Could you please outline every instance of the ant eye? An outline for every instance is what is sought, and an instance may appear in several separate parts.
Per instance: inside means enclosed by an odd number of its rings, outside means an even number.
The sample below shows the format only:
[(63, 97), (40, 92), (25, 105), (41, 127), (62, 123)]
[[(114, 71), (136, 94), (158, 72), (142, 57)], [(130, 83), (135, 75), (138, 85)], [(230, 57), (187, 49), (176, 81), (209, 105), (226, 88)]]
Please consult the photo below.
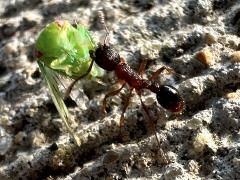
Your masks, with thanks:
[(157, 100), (162, 107), (172, 112), (181, 112), (183, 110), (184, 102), (183, 100), (176, 89), (174, 87), (167, 85), (165, 85), (160, 87), (156, 94), (157, 94)]

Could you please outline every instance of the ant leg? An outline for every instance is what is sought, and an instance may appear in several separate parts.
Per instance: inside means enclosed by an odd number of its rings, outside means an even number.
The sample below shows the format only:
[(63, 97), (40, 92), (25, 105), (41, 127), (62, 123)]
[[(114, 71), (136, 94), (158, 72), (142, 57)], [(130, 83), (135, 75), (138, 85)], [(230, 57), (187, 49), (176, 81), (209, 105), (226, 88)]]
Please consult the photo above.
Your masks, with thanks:
[(152, 74), (152, 76), (148, 79), (150, 80), (154, 80), (165, 70), (166, 70), (170, 73), (177, 74), (174, 70), (168, 67), (164, 66), (163, 66), (160, 68)]
[[(154, 131), (154, 134), (157, 141), (161, 158), (161, 159), (164, 164), (168, 164), (170, 161), (166, 155), (165, 154), (161, 147), (159, 139), (157, 135), (156, 128), (153, 121), (150, 117), (150, 115), (146, 106), (143, 102), (142, 99), (141, 95), (141, 91), (137, 91), (137, 93), (140, 99), (141, 104), (146, 114), (151, 127), (152, 131)], [(157, 78), (158, 75), (162, 73), (165, 69), (172, 73), (175, 73), (174, 70), (171, 69), (164, 66), (163, 67), (157, 70), (152, 76), (149, 80), (153, 80)], [(143, 60), (140, 65), (138, 71), (139, 75), (142, 77), (145, 68), (147, 64), (147, 60)]]
[(147, 64), (147, 60), (142, 60), (141, 64), (140, 65), (138, 70), (138, 74), (142, 77), (143, 74), (146, 66)]
[(78, 78), (74, 80), (68, 87), (64, 95), (64, 99), (66, 99), (70, 94), (73, 87), (76, 83), (78, 81), (83, 78), (89, 74), (93, 66), (94, 62), (94, 60), (92, 60), (90, 65), (86, 73), (78, 77), (76, 77)]
[(171, 68), (164, 66), (163, 66), (160, 68), (152, 74), (152, 76), (148, 79), (150, 80), (154, 80), (165, 70), (169, 71), (167, 72), (173, 74), (174, 74), (181, 78), (185, 78), (185, 76), (180, 74), (176, 72)]
[(124, 104), (120, 119), (120, 134), (122, 134), (122, 128), (124, 124), (124, 115), (129, 104), (130, 100), (132, 96), (132, 92), (134, 88), (131, 87), (129, 92), (127, 96), (126, 97), (126, 101), (125, 99)]
[[(124, 115), (129, 104), (132, 94), (132, 92), (134, 88), (131, 88), (127, 96), (126, 95), (126, 100), (124, 102), (123, 109), (121, 114), (119, 126), (120, 126), (120, 136), (122, 133), (122, 128), (124, 124)], [(106, 102), (107, 98), (115, 95), (119, 93), (123, 88), (126, 84), (126, 82), (124, 81), (120, 82), (122, 83), (122, 85), (119, 89), (112, 91), (105, 95), (104, 99), (103, 100), (103, 104), (102, 111), (105, 115), (106, 111), (105, 110), (106, 106)]]
[[(175, 74), (180, 77), (182, 77), (182, 75), (178, 73), (177, 73), (171, 68), (164, 66), (162, 66), (162, 67), (158, 69), (158, 70), (153, 73), (153, 75), (148, 79), (151, 80), (155, 80), (159, 74), (160, 74), (165, 70), (167, 70), (169, 74), (170, 73)], [(142, 61), (139, 67), (138, 72), (139, 75), (142, 76), (144, 72), (145, 68), (147, 64), (147, 60), (142, 60)]]
[(146, 106), (142, 100), (141, 93), (139, 90), (137, 93), (140, 99), (141, 104), (147, 116), (148, 120), (150, 123), (150, 125), (153, 132), (154, 130), (154, 134), (156, 138), (159, 148), (159, 150), (161, 158), (162, 163), (167, 164), (171, 161), (169, 159), (166, 155), (162, 149), (160, 143), (158, 136), (157, 137), (156, 126), (155, 126), (153, 121), (150, 117), (150, 115)]
[(118, 89), (116, 89), (106, 94), (102, 102), (103, 106), (102, 104), (102, 111), (105, 115), (106, 113), (106, 108), (107, 102), (107, 98), (109, 98), (109, 97), (117, 95), (123, 88), (126, 84), (125, 80), (124, 82), (123, 80), (121, 83), (120, 81), (121, 87)]

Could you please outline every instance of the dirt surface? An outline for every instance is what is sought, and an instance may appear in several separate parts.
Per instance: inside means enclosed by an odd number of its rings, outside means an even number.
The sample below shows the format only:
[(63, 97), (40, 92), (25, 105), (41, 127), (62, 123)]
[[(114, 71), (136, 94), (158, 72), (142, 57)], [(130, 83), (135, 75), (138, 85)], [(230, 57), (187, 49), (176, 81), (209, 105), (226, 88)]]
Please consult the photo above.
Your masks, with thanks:
[[(131, 0), (93, 1), (74, 0), (70, 1), (50, 0), (15, 0), (15, 1), (0, 1), (0, 179), (105, 179), (232, 179), (240, 179), (240, 37), (240, 0), (153, 0), (147, 1), (143, 0), (135, 1)], [(122, 110), (123, 102), (129, 89), (128, 87), (108, 102), (108, 113), (103, 117), (101, 113), (101, 102), (113, 83), (117, 81), (114, 73), (107, 72), (100, 80), (104, 83), (86, 80), (79, 82), (72, 92), (74, 101), (68, 101), (67, 104), (73, 117), (72, 127), (81, 140), (81, 145), (77, 147), (66, 130), (54, 106), (33, 54), (35, 41), (41, 29), (49, 23), (58, 19), (65, 19), (73, 23), (76, 21), (88, 27), (97, 42), (102, 42), (105, 33), (97, 14), (98, 9), (103, 9), (106, 23), (110, 31), (109, 42), (129, 64), (133, 69), (137, 69), (142, 59), (148, 60), (144, 77), (146, 78), (163, 65), (173, 68), (179, 75), (165, 73), (158, 78), (161, 83), (173, 85), (178, 89), (185, 101), (186, 106), (184, 112), (179, 115), (172, 114), (160, 107), (156, 100), (156, 96), (147, 90), (143, 92), (143, 99), (149, 110), (152, 119), (157, 121), (157, 134), (161, 142), (161, 147), (170, 160), (170, 164), (162, 164), (156, 139), (154, 133), (150, 130), (149, 123), (136, 93), (132, 96), (130, 105), (125, 114), (125, 122), (121, 136), (119, 136), (119, 120)]]

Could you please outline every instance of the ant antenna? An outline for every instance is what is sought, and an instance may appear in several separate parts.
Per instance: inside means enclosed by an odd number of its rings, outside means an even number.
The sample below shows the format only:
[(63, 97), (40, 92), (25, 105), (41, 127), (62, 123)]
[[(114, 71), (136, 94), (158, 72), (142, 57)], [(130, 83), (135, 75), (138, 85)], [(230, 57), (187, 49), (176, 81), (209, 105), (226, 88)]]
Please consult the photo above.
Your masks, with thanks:
[(104, 40), (104, 46), (106, 43), (106, 41), (109, 35), (109, 31), (106, 25), (105, 20), (104, 14), (102, 10), (99, 10), (98, 13), (98, 17), (99, 15), (100, 22), (103, 26), (106, 32)]

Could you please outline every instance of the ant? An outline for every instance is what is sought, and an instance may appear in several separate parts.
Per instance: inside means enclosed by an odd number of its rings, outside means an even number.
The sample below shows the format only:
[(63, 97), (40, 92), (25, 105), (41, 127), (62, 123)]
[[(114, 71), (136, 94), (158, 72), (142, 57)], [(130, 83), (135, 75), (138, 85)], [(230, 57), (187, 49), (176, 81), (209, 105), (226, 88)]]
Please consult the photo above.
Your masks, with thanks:
[[(86, 73), (73, 81), (68, 88), (65, 94), (65, 98), (69, 95), (75, 83), (79, 80), (84, 77), (90, 72), (94, 62), (103, 69), (107, 71), (114, 71), (119, 80), (121, 87), (117, 89), (106, 94), (103, 100), (103, 110), (105, 113), (107, 98), (118, 94), (123, 88), (127, 83), (130, 87), (130, 89), (125, 102), (124, 103), (123, 108), (120, 119), (120, 134), (122, 128), (124, 124), (124, 114), (128, 106), (132, 95), (132, 91), (135, 89), (139, 97), (142, 106), (145, 112), (152, 127), (155, 129), (154, 125), (153, 121), (150, 117), (150, 115), (146, 106), (143, 102), (141, 96), (142, 90), (147, 89), (156, 94), (157, 101), (161, 106), (171, 112), (176, 113), (182, 112), (184, 108), (184, 102), (177, 89), (172, 86), (168, 85), (162, 85), (155, 81), (158, 76), (165, 70), (170, 72), (175, 73), (172, 69), (164, 66), (154, 72), (150, 78), (146, 79), (145, 80), (142, 76), (146, 65), (146, 61), (143, 61), (140, 65), (138, 72), (134, 71), (116, 51), (114, 48), (109, 45), (107, 45), (106, 40), (109, 35), (108, 29), (104, 21), (104, 16), (102, 11), (99, 11), (99, 15), (101, 23), (104, 27), (106, 32), (105, 38), (103, 44), (99, 44), (95, 51), (90, 51), (90, 56), (92, 59), (90, 66)], [(158, 144), (161, 157), (164, 163), (169, 163), (168, 159), (163, 151), (160, 146), (160, 142), (158, 138), (155, 130), (154, 133)]]

